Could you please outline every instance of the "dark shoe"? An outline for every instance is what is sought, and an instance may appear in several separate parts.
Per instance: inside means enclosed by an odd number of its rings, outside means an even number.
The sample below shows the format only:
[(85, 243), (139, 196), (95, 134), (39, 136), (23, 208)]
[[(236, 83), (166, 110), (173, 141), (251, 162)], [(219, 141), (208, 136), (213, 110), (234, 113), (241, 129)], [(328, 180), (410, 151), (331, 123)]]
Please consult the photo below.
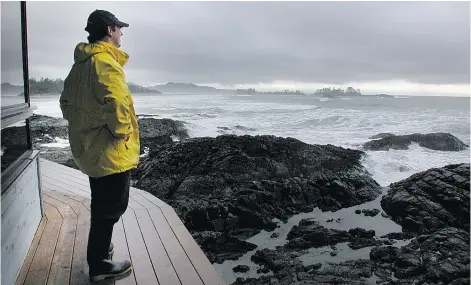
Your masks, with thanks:
[(124, 275), (128, 273), (132, 269), (132, 265), (128, 260), (118, 262), (114, 262), (110, 260), (103, 260), (102, 262), (93, 266), (90, 266), (89, 274), (91, 281), (99, 281), (108, 278), (116, 277)]
[(109, 251), (109, 255), (108, 259), (109, 259), (111, 260), (114, 254), (114, 246), (112, 242), (110, 244)]

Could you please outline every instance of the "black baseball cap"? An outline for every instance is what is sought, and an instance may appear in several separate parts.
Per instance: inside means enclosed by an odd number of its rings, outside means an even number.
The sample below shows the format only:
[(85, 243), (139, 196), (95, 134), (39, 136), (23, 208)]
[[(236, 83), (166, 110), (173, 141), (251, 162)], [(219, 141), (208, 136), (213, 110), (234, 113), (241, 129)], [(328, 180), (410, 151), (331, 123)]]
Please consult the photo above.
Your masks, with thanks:
[(117, 19), (117, 17), (113, 14), (107, 11), (103, 10), (96, 10), (92, 12), (88, 18), (87, 23), (85, 30), (86, 31), (90, 32), (94, 30), (99, 30), (105, 28), (109, 26), (128, 27), (129, 27), (129, 24), (123, 22)]

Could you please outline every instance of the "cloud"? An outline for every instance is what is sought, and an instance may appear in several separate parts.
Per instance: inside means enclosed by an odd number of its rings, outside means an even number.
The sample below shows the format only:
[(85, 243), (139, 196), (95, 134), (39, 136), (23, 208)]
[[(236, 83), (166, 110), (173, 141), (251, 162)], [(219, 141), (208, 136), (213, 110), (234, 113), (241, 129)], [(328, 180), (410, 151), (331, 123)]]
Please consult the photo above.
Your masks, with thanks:
[[(229, 85), (269, 84), (276, 81), (301, 82), (342, 85), (351, 82), (408, 82), (415, 84), (457, 86), (462, 88), (470, 83), (470, 2), (183, 2), (28, 2), (30, 53), (30, 64), (33, 76), (65, 77), (72, 63), (74, 46), (81, 41), (85, 41), (87, 35), (84, 29), (88, 15), (95, 9), (109, 10), (122, 20), (129, 23), (130, 27), (124, 30), (123, 49), (131, 55), (126, 71), (129, 80), (142, 84), (160, 83), (169, 81), (198, 83), (202, 82)], [(2, 58), (3, 54), (3, 34), (2, 30)]]

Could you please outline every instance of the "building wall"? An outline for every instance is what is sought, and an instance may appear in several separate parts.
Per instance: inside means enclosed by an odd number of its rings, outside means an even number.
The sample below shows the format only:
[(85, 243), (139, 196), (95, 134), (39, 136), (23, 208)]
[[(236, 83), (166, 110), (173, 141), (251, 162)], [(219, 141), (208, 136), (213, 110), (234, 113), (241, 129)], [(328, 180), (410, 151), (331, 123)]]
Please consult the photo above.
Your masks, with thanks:
[(42, 217), (42, 211), (40, 195), (40, 185), (38, 169), (38, 162), (37, 150), (25, 161), (29, 164), (25, 169), (8, 188), (1, 197), (1, 285), (7, 285), (14, 284), (28, 251)]

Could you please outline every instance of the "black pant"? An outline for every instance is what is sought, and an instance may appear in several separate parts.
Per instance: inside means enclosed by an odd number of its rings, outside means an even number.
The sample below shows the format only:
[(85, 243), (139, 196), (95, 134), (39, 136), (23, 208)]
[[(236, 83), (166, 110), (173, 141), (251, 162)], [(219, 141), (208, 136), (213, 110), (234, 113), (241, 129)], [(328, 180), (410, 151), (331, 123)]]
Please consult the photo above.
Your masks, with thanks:
[(97, 178), (89, 177), (91, 192), (91, 220), (87, 251), (87, 261), (90, 267), (98, 264), (103, 260), (108, 258), (109, 248), (111, 242), (114, 224), (118, 221), (127, 208), (129, 199), (130, 179), (130, 171)]

